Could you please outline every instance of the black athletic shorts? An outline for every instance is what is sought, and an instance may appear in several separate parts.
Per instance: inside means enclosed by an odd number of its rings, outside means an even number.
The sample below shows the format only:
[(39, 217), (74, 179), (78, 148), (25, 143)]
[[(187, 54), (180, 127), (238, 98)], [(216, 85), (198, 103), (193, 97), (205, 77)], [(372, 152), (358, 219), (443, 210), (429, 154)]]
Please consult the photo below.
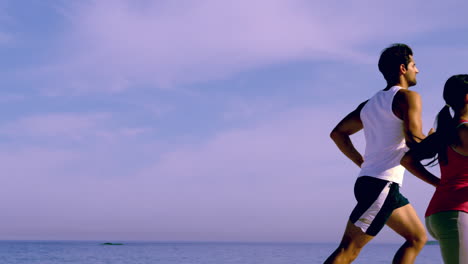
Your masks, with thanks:
[(410, 203), (399, 191), (399, 185), (396, 183), (368, 176), (361, 176), (356, 181), (354, 188), (354, 193), (358, 203), (350, 215), (350, 221), (368, 235), (376, 236), (383, 227), (394, 210)]

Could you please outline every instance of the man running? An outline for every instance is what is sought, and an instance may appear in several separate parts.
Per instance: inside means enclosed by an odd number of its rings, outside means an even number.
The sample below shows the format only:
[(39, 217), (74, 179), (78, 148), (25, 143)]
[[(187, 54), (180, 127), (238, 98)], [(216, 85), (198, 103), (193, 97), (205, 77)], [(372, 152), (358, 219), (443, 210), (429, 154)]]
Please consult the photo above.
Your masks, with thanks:
[[(414, 91), (410, 91), (409, 87), (416, 85), (416, 76), (419, 71), (416, 66), (411, 48), (404, 44), (394, 44), (382, 51), (379, 61), (378, 66), (387, 83), (386, 88), (378, 92), (367, 101), (362, 103), (337, 124), (330, 135), (337, 146), (348, 158), (361, 168), (353, 190), (358, 203), (350, 215), (343, 237), (339, 246), (328, 258), (324, 263), (350, 263), (355, 260), (363, 247), (378, 234), (385, 224), (407, 240), (399, 249), (393, 259), (393, 263), (414, 263), (416, 257), (425, 244), (427, 239), (425, 229), (414, 209), (409, 202), (399, 191), (403, 179), (404, 169), (400, 164), (400, 160), (409, 147), (426, 137), (422, 132), (421, 107), (420, 95)], [(356, 150), (349, 136), (364, 129), (366, 144), (364, 157)]]

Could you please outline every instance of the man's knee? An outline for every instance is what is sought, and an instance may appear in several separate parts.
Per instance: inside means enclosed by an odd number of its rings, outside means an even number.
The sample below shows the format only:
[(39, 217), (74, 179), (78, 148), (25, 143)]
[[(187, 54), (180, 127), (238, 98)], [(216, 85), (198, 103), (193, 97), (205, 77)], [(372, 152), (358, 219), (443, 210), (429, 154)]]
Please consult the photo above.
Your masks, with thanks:
[(408, 238), (406, 238), (407, 243), (411, 245), (413, 247), (420, 249), (422, 249), (426, 243), (428, 239), (428, 238), (425, 232), (418, 234)]
[(336, 256), (345, 262), (350, 262), (354, 260), (359, 254), (362, 249), (373, 237), (366, 234), (358, 227), (353, 224), (349, 222), (346, 228), (345, 233), (339, 246), (336, 251)]
[(347, 258), (348, 259), (352, 261), (353, 260), (357, 258), (362, 249), (365, 245), (365, 244), (353, 242), (341, 242), (339, 246), (339, 250), (341, 254), (346, 256)]

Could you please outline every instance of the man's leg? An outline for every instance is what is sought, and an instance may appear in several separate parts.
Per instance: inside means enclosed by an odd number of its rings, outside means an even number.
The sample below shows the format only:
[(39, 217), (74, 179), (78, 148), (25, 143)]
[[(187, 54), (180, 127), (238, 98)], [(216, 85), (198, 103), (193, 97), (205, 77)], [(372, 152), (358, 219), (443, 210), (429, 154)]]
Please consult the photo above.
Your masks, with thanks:
[(416, 257), (424, 246), (427, 240), (426, 230), (416, 213), (413, 207), (409, 204), (394, 210), (386, 224), (400, 235), (407, 240), (397, 252), (393, 260), (394, 264), (399, 263), (410, 264), (414, 263)]
[(348, 221), (342, 240), (340, 244), (336, 250), (328, 257), (324, 264), (340, 264), (344, 263), (346, 264), (350, 263), (356, 259), (360, 252), (363, 247), (374, 237), (366, 234), (358, 227)]

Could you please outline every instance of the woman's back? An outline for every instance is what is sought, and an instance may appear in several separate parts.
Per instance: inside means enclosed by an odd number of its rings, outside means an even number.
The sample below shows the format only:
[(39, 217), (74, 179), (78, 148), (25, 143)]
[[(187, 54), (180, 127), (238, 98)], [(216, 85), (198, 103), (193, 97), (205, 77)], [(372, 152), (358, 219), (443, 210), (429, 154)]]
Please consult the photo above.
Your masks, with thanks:
[(431, 201), (426, 212), (426, 216), (439, 212), (452, 210), (456, 210), (468, 212), (468, 124), (464, 122), (457, 130), (461, 142), (462, 143), (456, 146), (447, 146), (447, 163), (440, 163), (441, 180)]

